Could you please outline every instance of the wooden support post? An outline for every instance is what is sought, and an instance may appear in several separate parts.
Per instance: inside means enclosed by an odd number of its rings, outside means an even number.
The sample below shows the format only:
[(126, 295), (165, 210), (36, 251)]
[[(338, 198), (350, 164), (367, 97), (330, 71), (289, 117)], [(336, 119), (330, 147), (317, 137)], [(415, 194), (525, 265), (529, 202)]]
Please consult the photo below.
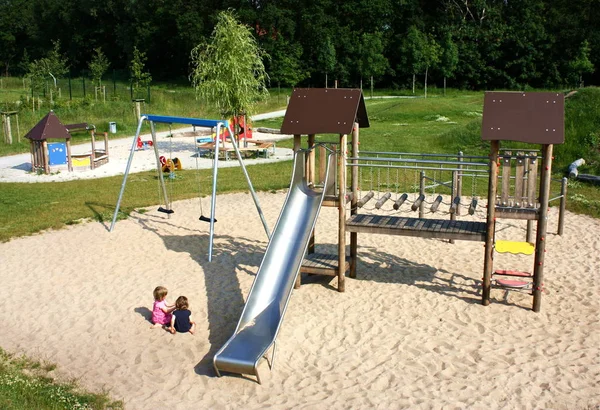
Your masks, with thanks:
[(308, 149), (313, 149), (309, 153), (307, 160), (307, 171), (306, 169), (307, 182), (309, 185), (314, 187), (315, 183), (315, 149), (314, 151), (315, 135), (311, 133), (308, 137)]
[[(359, 172), (358, 167), (358, 159), (353, 159), (353, 164), (351, 172), (351, 191), (352, 195), (351, 202), (351, 215), (357, 214), (358, 181)], [(350, 232), (350, 269), (349, 276), (352, 278), (356, 278), (357, 250), (357, 232)], [(354, 123), (352, 138), (352, 158), (359, 158), (359, 123)]]
[(534, 242), (533, 235), (533, 220), (527, 220), (526, 229), (526, 242), (532, 243)]
[(36, 163), (35, 157), (36, 158), (35, 154), (36, 150), (35, 143), (33, 140), (30, 140), (30, 144), (31, 164), (31, 171), (34, 172), (36, 171), (35, 167)]
[(92, 170), (95, 169), (95, 154), (96, 150), (95, 145), (96, 147), (95, 140), (95, 133), (93, 129), (92, 129), (90, 133), (91, 135), (91, 148), (90, 163), (90, 167)]
[(553, 146), (552, 144), (544, 144), (542, 148), (542, 156), (543, 154), (541, 173), (539, 195), (539, 201), (540, 205), (536, 236), (535, 257), (533, 275), (533, 311), (539, 312), (541, 308), (541, 301), (543, 282), (543, 275), (546, 235), (547, 231), (548, 207), (550, 188), (551, 173)]
[[(327, 163), (327, 151), (325, 147), (321, 145), (319, 147), (319, 181), (322, 185), (323, 184), (325, 180), (325, 175)], [(326, 190), (325, 195), (331, 194), (330, 192), (329, 194)], [(325, 185), (322, 189), (326, 189)]]
[(564, 232), (564, 215), (566, 208), (567, 189), (568, 183), (568, 178), (564, 177), (561, 182), (561, 195), (559, 213), (559, 217), (557, 235), (562, 236)]
[(346, 252), (345, 248), (346, 244), (345, 231), (345, 222), (346, 218), (345, 205), (346, 183), (346, 147), (347, 135), (342, 134), (340, 137), (340, 143), (338, 159), (338, 197), (339, 203), (338, 207), (339, 213), (338, 253), (338, 292), (345, 292), (345, 280)]
[(68, 171), (71, 172), (73, 171), (72, 157), (71, 146), (71, 140), (67, 138), (66, 143), (67, 155)]
[(4, 135), (4, 139), (5, 143), (8, 143), (6, 128), (6, 116), (4, 115), (2, 115), (2, 130)]
[[(425, 173), (424, 171), (420, 171), (419, 193), (419, 199), (421, 199), (418, 205), (419, 211), (419, 218), (423, 218), (424, 216), (424, 200), (423, 200), (425, 196)], [(413, 207), (413, 211), (415, 210)]]
[(107, 163), (109, 159), (109, 153), (108, 136), (108, 132), (104, 132), (104, 147)]
[[(456, 216), (460, 211), (460, 195), (458, 190), (459, 188), (459, 171), (452, 171), (452, 192), (451, 199), (450, 216), (450, 220), (452, 221), (456, 220)], [(454, 240), (450, 238), (449, 243), (454, 244)], [(462, 160), (461, 156), (462, 152), (459, 152), (459, 160)]]
[[(293, 147), (294, 153), (299, 152), (297, 151), (301, 149), (301, 135), (297, 134), (295, 134), (293, 138)], [(300, 288), (301, 284), (301, 272), (299, 272), (297, 276), (294, 288)]]
[[(311, 149), (307, 157), (305, 171), (307, 184), (313, 188), (315, 187), (315, 148), (314, 150), (315, 135), (311, 133), (308, 137), (308, 148)], [(315, 230), (313, 229), (310, 235), (307, 251), (308, 254), (313, 254), (315, 251)]]
[[(492, 140), (490, 151), (490, 169), (488, 187), (487, 222), (487, 228), (485, 246), (483, 279), (482, 286), (482, 304), (486, 306), (490, 304), (491, 281), (491, 274), (493, 270), (493, 254), (494, 244), (495, 222), (495, 200), (497, 191), (498, 175), (498, 166), (499, 140)], [(503, 178), (505, 177), (503, 172)]]
[(49, 160), (48, 149), (48, 145), (46, 140), (45, 139), (42, 143), (42, 150), (43, 162), (42, 162), (45, 174), (49, 174), (50, 173)]
[[(458, 165), (458, 170), (459, 171), (455, 172), (456, 176), (456, 181), (455, 197), (457, 197), (461, 198), (462, 196), (462, 187), (463, 183), (462, 172), (462, 165)], [(458, 155), (458, 160), (459, 162), (463, 162), (464, 158), (463, 157), (463, 152), (459, 150)], [(459, 205), (456, 210), (456, 215), (461, 215), (461, 209)], [(454, 181), (453, 179), (453, 183), (454, 185)]]

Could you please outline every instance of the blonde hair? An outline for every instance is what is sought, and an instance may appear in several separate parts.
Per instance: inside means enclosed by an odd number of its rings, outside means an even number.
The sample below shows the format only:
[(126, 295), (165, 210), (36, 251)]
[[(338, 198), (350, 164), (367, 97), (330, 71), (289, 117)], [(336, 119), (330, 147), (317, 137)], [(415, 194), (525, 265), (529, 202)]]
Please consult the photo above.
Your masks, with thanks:
[(154, 289), (153, 294), (154, 298), (156, 301), (160, 301), (164, 299), (166, 296), (168, 292), (167, 288), (166, 288), (162, 286), (158, 286)]
[(188, 308), (189, 306), (188, 300), (187, 297), (183, 296), (179, 296), (176, 301), (176, 308), (179, 310), (183, 310)]

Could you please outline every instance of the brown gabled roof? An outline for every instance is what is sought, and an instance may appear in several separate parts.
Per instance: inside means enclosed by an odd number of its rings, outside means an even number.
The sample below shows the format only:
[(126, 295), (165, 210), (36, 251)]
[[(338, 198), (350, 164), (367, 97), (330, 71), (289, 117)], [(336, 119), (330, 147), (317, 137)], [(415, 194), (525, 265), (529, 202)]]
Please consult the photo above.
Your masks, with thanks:
[(71, 136), (67, 129), (60, 121), (53, 111), (50, 111), (47, 115), (34, 126), (24, 137), (33, 140), (42, 141), (48, 139), (70, 139)]
[(539, 144), (559, 144), (564, 143), (564, 94), (553, 92), (485, 92), (482, 125), (482, 140), (508, 140)]
[(354, 122), (358, 122), (361, 128), (369, 128), (369, 122), (364, 99), (360, 89), (304, 89), (298, 88), (293, 91), (284, 119), (281, 129), (281, 133), (288, 134), (304, 135), (329, 133), (336, 134), (351, 134)]

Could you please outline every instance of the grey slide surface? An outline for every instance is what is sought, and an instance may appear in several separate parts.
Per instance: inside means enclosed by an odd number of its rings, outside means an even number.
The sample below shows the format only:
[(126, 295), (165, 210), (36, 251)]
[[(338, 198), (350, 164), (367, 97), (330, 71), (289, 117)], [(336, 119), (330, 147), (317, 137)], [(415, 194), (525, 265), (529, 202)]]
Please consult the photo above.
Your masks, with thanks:
[[(291, 185), (278, 220), (268, 244), (267, 249), (247, 299), (241, 316), (234, 333), (215, 355), (212, 361), (219, 377), (220, 371), (257, 376), (260, 384), (257, 367), (260, 360), (274, 343), (283, 319), (292, 290), (306, 251), (311, 233), (315, 225), (323, 199), (323, 191), (318, 192), (307, 186), (304, 173), (307, 151), (298, 151), (295, 156), (294, 167)], [(334, 155), (329, 155), (328, 167), (330, 166)]]

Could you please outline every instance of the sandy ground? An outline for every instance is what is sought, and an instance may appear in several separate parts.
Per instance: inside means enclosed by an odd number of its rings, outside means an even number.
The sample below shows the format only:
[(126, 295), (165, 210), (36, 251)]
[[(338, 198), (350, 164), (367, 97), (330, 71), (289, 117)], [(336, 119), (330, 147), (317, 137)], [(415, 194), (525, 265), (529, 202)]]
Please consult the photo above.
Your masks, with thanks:
[[(58, 364), (57, 376), (75, 378), (87, 389), (109, 391), (113, 398), (125, 400), (127, 409), (167, 408), (172, 409), (290, 409), (391, 409), (408, 408), (597, 409), (600, 404), (600, 310), (598, 273), (600, 269), (600, 221), (567, 212), (564, 236), (548, 235), (542, 312), (531, 312), (531, 295), (494, 289), (490, 307), (479, 304), (484, 251), (481, 243), (372, 235), (359, 235), (358, 278), (346, 278), (346, 293), (336, 292), (336, 278), (304, 276), (302, 288), (294, 291), (277, 342), (277, 352), (273, 370), (261, 362), (262, 385), (235, 374), (217, 378), (212, 366), (212, 357), (233, 332), (267, 245), (267, 239), (249, 193), (218, 196), (213, 262), (208, 263), (208, 224), (199, 221), (200, 200), (174, 202), (175, 213), (168, 218), (151, 208), (118, 222), (113, 233), (108, 233), (108, 224), (92, 222), (0, 243), (0, 326), (7, 330), (0, 340), (1, 348)], [(111, 162), (94, 171), (62, 172), (48, 176), (29, 174), (29, 155), (0, 158), (0, 181), (45, 182), (123, 174), (133, 139), (110, 141)], [(168, 287), (170, 303), (183, 294), (189, 298), (198, 333), (173, 335), (161, 329), (150, 330), (152, 291), (158, 284)], [(337, 210), (323, 207), (317, 226), (317, 251), (335, 253), (337, 244)], [(197, 166), (193, 136), (157, 137), (161, 153), (172, 151), (188, 169)], [(273, 228), (285, 198), (285, 192), (258, 194), (268, 225)], [(497, 239), (524, 240), (525, 222), (499, 220)], [(532, 270), (533, 257), (496, 255), (496, 268)], [(135, 151), (132, 172), (155, 168), (154, 152)], [(259, 162), (291, 158), (290, 151), (277, 149), (271, 160), (255, 159)], [(551, 208), (548, 232), (556, 232), (557, 210)], [(238, 161), (220, 161), (219, 166), (236, 166)], [(211, 159), (201, 159), (201, 167), (211, 167)]]
[[(108, 390), (113, 397), (124, 400), (128, 409), (228, 409), (243, 408), (372, 409), (421, 408), (596, 409), (600, 402), (600, 313), (598, 273), (600, 269), (600, 220), (568, 213), (564, 236), (548, 235), (542, 312), (531, 312), (531, 295), (494, 289), (490, 307), (479, 304), (484, 251), (481, 243), (372, 235), (359, 235), (358, 278), (346, 280), (346, 293), (336, 292), (336, 279), (316, 276), (303, 277), (303, 287), (294, 291), (277, 342), (277, 353), (272, 371), (263, 360), (260, 369), (263, 385), (237, 375), (215, 376), (211, 358), (233, 332), (268, 242), (249, 193), (218, 196), (213, 263), (208, 262), (208, 224), (198, 221), (199, 200), (176, 201), (171, 218), (152, 210), (119, 222), (111, 234), (106, 223), (87, 223), (0, 244), (0, 326), (5, 329), (0, 344), (3, 348), (59, 364), (57, 372), (78, 379), (85, 388)], [(168, 301), (186, 294), (198, 326), (196, 334), (171, 334), (160, 329), (150, 330), (152, 291), (159, 284), (169, 288)], [(323, 207), (317, 226), (317, 251), (336, 251), (337, 210)], [(258, 193), (269, 227), (274, 226), (286, 193)], [(524, 240), (525, 221), (499, 221), (499, 238)], [(532, 269), (532, 257), (495, 258), (497, 268)], [(551, 208), (548, 232), (556, 232), (557, 209)]]

